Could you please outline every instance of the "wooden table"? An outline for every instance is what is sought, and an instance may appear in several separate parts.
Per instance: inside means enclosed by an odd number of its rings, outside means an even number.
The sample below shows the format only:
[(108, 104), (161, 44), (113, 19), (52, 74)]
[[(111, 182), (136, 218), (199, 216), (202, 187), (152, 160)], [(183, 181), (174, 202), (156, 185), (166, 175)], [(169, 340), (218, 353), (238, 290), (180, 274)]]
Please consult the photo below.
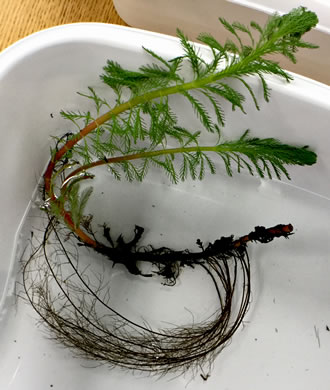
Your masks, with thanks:
[(7, 47), (18, 40), (34, 32), (57, 25), (80, 22), (100, 22), (127, 25), (119, 16), (114, 7), (112, 0), (1, 0), (0, 23), (0, 51)]

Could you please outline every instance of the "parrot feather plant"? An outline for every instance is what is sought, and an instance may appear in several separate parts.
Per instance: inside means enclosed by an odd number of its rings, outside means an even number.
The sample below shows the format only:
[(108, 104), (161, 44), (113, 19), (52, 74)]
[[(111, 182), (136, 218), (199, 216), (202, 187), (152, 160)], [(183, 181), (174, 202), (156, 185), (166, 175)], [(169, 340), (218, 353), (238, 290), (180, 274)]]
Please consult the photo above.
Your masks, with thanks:
[[(245, 170), (252, 175), (270, 178), (289, 178), (288, 165), (313, 165), (316, 161), (316, 154), (305, 145), (289, 145), (277, 139), (253, 137), (247, 129), (237, 138), (224, 141), (223, 130), (225, 121), (224, 102), (229, 102), (233, 109), (244, 111), (245, 95), (240, 91), (245, 90), (259, 111), (256, 88), (250, 85), (250, 80), (259, 80), (264, 99), (268, 102), (271, 95), (266, 76), (272, 75), (289, 83), (293, 77), (271, 58), (273, 54), (280, 54), (295, 63), (297, 49), (312, 49), (318, 46), (304, 41), (302, 36), (317, 25), (317, 15), (301, 6), (282, 16), (274, 14), (263, 27), (252, 21), (248, 26), (237, 22), (231, 23), (221, 18), (220, 22), (234, 37), (222, 44), (208, 33), (200, 34), (198, 38), (209, 50), (212, 59), (206, 60), (181, 31), (177, 31), (183, 54), (169, 60), (147, 48), (143, 48), (154, 62), (129, 71), (110, 59), (105, 66), (101, 78), (115, 96), (113, 103), (101, 98), (93, 87), (85, 96), (95, 104), (95, 112), (62, 112), (63, 116), (79, 126), (79, 131), (57, 137), (43, 180), (43, 209), (47, 215), (47, 223), (42, 240), (24, 266), (23, 283), (27, 298), (49, 328), (55, 340), (74, 350), (76, 354), (114, 366), (162, 375), (172, 371), (184, 372), (211, 362), (228, 342), (240, 325), (248, 309), (251, 289), (249, 258), (247, 252), (247, 244), (252, 241), (267, 243), (277, 237), (289, 237), (293, 230), (292, 224), (279, 224), (270, 228), (256, 227), (251, 233), (236, 239), (232, 236), (221, 237), (206, 246), (197, 238), (197, 250), (175, 250), (168, 247), (139, 246), (145, 228), (135, 225), (133, 240), (127, 241), (121, 234), (116, 240), (112, 236), (109, 221), (103, 221), (99, 233), (92, 215), (86, 215), (86, 206), (93, 193), (93, 187), (85, 187), (86, 182), (93, 182), (98, 167), (105, 166), (114, 178), (143, 181), (151, 167), (164, 172), (174, 184), (191, 179), (202, 180), (207, 173), (216, 174), (215, 158), (222, 162), (228, 175)], [(164, 285), (173, 286), (185, 267), (199, 268), (208, 275), (218, 297), (219, 307), (214, 316), (199, 323), (156, 330), (143, 322), (133, 321), (113, 306), (109, 291), (109, 283), (102, 275), (94, 283), (79, 266), (79, 254), (83, 251), (94, 251), (114, 264), (121, 264), (127, 272), (141, 278), (159, 275)], [(214, 135), (218, 141), (212, 145), (201, 142), (203, 132), (185, 128), (180, 122), (170, 101), (174, 95), (179, 95), (188, 102), (205, 131)], [(153, 271), (146, 273), (141, 269), (140, 264), (149, 264)], [(242, 85), (239, 92), (233, 85)], [(188, 78), (185, 70), (190, 69)]]

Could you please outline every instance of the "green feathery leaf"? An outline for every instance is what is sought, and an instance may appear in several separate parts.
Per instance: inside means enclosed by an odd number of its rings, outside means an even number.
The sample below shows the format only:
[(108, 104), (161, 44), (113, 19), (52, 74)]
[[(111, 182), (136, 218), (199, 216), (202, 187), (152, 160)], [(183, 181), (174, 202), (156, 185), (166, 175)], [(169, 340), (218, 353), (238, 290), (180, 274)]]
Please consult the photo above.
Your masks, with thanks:
[(201, 70), (201, 64), (205, 62), (200, 58), (193, 45), (189, 42), (187, 38), (184, 34), (180, 29), (177, 29), (177, 35), (180, 39), (181, 44), (186, 54), (186, 58), (187, 58), (191, 65), (191, 67), (194, 73), (197, 78), (200, 76)]
[[(316, 154), (306, 146), (298, 147), (282, 143), (278, 140), (273, 138), (268, 138), (262, 139), (254, 137), (250, 138), (248, 129), (238, 140), (230, 141), (223, 143), (218, 146), (218, 153), (225, 161), (227, 171), (232, 175), (231, 166), (232, 162), (238, 162), (235, 159), (237, 153), (248, 158), (252, 164), (250, 168), (254, 167), (259, 176), (264, 177), (265, 172), (269, 178), (272, 178), (271, 171), (268, 162), (273, 169), (277, 178), (281, 178), (282, 173), (290, 180), (290, 177), (284, 165), (311, 165), (315, 163), (317, 158)], [(250, 164), (244, 159), (244, 165)]]
[(80, 187), (78, 183), (73, 183), (66, 191), (67, 196), (67, 200), (69, 208), (73, 222), (76, 227), (80, 225), (80, 222), (83, 216), (84, 210), (91, 195), (93, 191), (93, 187), (89, 187), (85, 189), (79, 194)]
[[(128, 181), (144, 179), (150, 166), (154, 165), (163, 170), (173, 183), (189, 178), (202, 180), (208, 170), (213, 175), (216, 171), (216, 165), (213, 161), (213, 155), (219, 155), (228, 175), (247, 170), (250, 174), (265, 177), (290, 178), (287, 167), (291, 165), (313, 165), (316, 161), (316, 154), (306, 147), (285, 144), (274, 138), (252, 138), (247, 130), (237, 139), (222, 142), (225, 113), (222, 107), (224, 101), (230, 102), (233, 109), (238, 108), (245, 114), (245, 94), (251, 96), (256, 109), (260, 110), (257, 89), (249, 83), (251, 76), (258, 80), (264, 98), (267, 102), (271, 96), (267, 80), (269, 74), (289, 83), (293, 77), (270, 58), (274, 54), (280, 54), (295, 63), (298, 48), (317, 48), (314, 44), (302, 40), (302, 35), (317, 24), (317, 16), (302, 6), (283, 16), (274, 14), (263, 27), (252, 21), (248, 27), (238, 22), (230, 23), (222, 18), (218, 20), (233, 38), (221, 44), (210, 33), (199, 34), (199, 40), (210, 48), (211, 59), (206, 60), (200, 53), (197, 45), (189, 41), (181, 30), (177, 31), (183, 54), (171, 59), (167, 59), (147, 48), (143, 48), (152, 61), (135, 70), (125, 69), (115, 61), (109, 60), (103, 70), (102, 80), (115, 93), (115, 102), (109, 103), (98, 95), (95, 89), (89, 87), (89, 92), (80, 94), (94, 103), (94, 111), (80, 112), (61, 112), (63, 117), (72, 121), (80, 129), (76, 134), (57, 139), (56, 149), (51, 152), (58, 173), (68, 164), (77, 160), (80, 164), (79, 172), (85, 172), (97, 165), (106, 164), (110, 173), (118, 180), (124, 176)], [(172, 95), (181, 95), (189, 102), (197, 117), (206, 130), (218, 135), (218, 143), (214, 146), (200, 145), (200, 132), (183, 127), (175, 110), (176, 102), (172, 105)], [(75, 226), (79, 225), (92, 190), (86, 189), (80, 193), (78, 181), (63, 189), (59, 198), (70, 211)], [(79, 142), (81, 125), (92, 125), (95, 117), (106, 107), (111, 110), (97, 119), (95, 129)], [(64, 148), (68, 141), (72, 146), (61, 155), (62, 161), (56, 161), (60, 147)], [(189, 76), (183, 77), (183, 65), (190, 66)], [(57, 202), (53, 213), (62, 215)], [(53, 174), (58, 182), (59, 177), (55, 170)], [(236, 88), (238, 80), (241, 88)], [(247, 37), (249, 44), (244, 44)]]

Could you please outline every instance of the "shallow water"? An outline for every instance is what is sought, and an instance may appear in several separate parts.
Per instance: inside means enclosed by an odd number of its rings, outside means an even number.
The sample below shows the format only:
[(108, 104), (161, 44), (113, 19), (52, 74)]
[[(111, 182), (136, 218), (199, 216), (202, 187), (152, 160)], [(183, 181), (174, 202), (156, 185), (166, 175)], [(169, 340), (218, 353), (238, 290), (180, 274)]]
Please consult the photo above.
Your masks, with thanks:
[[(249, 388), (263, 386), (268, 389), (289, 388), (293, 389), (304, 388), (323, 389), (330, 359), (330, 312), (329, 300), (330, 292), (330, 242), (328, 235), (330, 228), (330, 204), (328, 199), (285, 183), (265, 181), (244, 176), (229, 178), (225, 177), (209, 178), (202, 182), (187, 182), (174, 187), (156, 175), (148, 178), (144, 184), (118, 183), (99, 175), (93, 184), (95, 189), (87, 211), (94, 214), (94, 226), (107, 222), (111, 226), (114, 237), (121, 233), (128, 239), (132, 237), (134, 225), (138, 224), (146, 229), (141, 245), (167, 246), (197, 250), (195, 242), (198, 237), (206, 243), (224, 235), (240, 236), (249, 232), (257, 225), (271, 226), (281, 223), (293, 223), (294, 235), (288, 240), (278, 239), (268, 244), (251, 244), (249, 248), (253, 289), (250, 309), (244, 323), (234, 337), (231, 343), (216, 360), (207, 383), (208, 388), (216, 390), (221, 382), (223, 389), (238, 389), (241, 383), (237, 367), (244, 371)], [(0, 358), (0, 387), (4, 389), (21, 389), (26, 380), (37, 388), (86, 389), (97, 379), (99, 389), (107, 389), (109, 384), (123, 388), (155, 388), (154, 380), (116, 370), (109, 372), (106, 367), (84, 368), (98, 365), (79, 359), (72, 359), (72, 353), (48, 340), (43, 325), (36, 327), (37, 316), (30, 307), (20, 300), (15, 304), (13, 297), (8, 297), (2, 316), (0, 339), (3, 354)], [(164, 327), (200, 321), (212, 314), (218, 305), (214, 289), (206, 274), (199, 270), (185, 269), (174, 287), (163, 286), (159, 278), (148, 279), (132, 276), (119, 264), (115, 267), (89, 252), (82, 255), (82, 262), (93, 264), (109, 278), (112, 304), (135, 321), (141, 318), (155, 326)], [(29, 253), (28, 240), (33, 229), (35, 240), (44, 224), (37, 208), (31, 208), (22, 231), (18, 254), (25, 248), (25, 255)], [(176, 389), (189, 384), (188, 388), (198, 389), (205, 383), (198, 374), (192, 382), (188, 375), (169, 382), (167, 377), (157, 381), (157, 389)]]

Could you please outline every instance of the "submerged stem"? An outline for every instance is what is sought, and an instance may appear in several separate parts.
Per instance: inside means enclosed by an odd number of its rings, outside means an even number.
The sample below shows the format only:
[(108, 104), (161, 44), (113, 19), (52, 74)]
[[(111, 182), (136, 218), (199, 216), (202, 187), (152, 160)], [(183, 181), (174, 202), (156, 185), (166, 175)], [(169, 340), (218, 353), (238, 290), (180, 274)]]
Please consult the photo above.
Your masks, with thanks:
[[(90, 123), (58, 148), (52, 157), (44, 174), (44, 188), (47, 202), (57, 210), (64, 221), (78, 236), (81, 240), (95, 247), (95, 241), (89, 237), (75, 225), (69, 212), (65, 210), (63, 200), (58, 199), (54, 191), (55, 180), (62, 168), (58, 163), (62, 162), (65, 166), (70, 152), (78, 142), (105, 123), (125, 112), (154, 100), (179, 93), (189, 100), (206, 129), (212, 132), (218, 128), (212, 121), (202, 102), (186, 91), (199, 89), (211, 102), (219, 123), (223, 123), (222, 112), (218, 99), (224, 99), (232, 103), (233, 107), (239, 107), (244, 112), (242, 104), (244, 96), (226, 83), (218, 81), (227, 78), (239, 79), (249, 91), (256, 104), (255, 94), (242, 77), (256, 75), (261, 81), (265, 98), (268, 102), (269, 89), (263, 75), (272, 74), (289, 81), (293, 78), (275, 62), (264, 58), (271, 54), (280, 53), (295, 62), (294, 54), (299, 47), (315, 48), (317, 46), (301, 41), (301, 36), (317, 24), (317, 16), (303, 7), (300, 7), (283, 16), (273, 15), (263, 29), (256, 23), (250, 25), (260, 33), (259, 41), (250, 47), (241, 44), (240, 48), (229, 41), (223, 46), (211, 36), (204, 36), (203, 42), (210, 46), (214, 59), (209, 65), (198, 53), (182, 34), (179, 36), (185, 55), (167, 61), (149, 50), (152, 55), (163, 63), (170, 70), (164, 70), (157, 65), (140, 67), (140, 72), (126, 71), (119, 65), (110, 60), (110, 70), (105, 70), (110, 75), (107, 83), (116, 93), (119, 101), (122, 87), (130, 89), (133, 94), (131, 99), (116, 106)], [(284, 164), (310, 165), (316, 162), (316, 155), (303, 148), (292, 148), (287, 145), (280, 145), (272, 139), (261, 140), (253, 139), (247, 140), (244, 135), (236, 144), (239, 148), (233, 149), (229, 142), (214, 146), (199, 146), (187, 147), (132, 153), (132, 149), (124, 152), (122, 156), (107, 158), (89, 163), (77, 169), (67, 176), (61, 188), (64, 192), (72, 177), (97, 166), (165, 155), (212, 152), (220, 154), (226, 165), (227, 174), (231, 175), (230, 158), (235, 160), (239, 170), (246, 166), (252, 174), (251, 166), (239, 155), (246, 155), (260, 176), (264, 178), (264, 170), (271, 178), (270, 169), (274, 170), (279, 179), (282, 172), (289, 177)], [(150, 110), (150, 118), (155, 128), (169, 121), (176, 132), (172, 117), (162, 121), (158, 118), (163, 116), (164, 107), (168, 110), (167, 116), (171, 117), (168, 106), (161, 106), (158, 112), (158, 116), (151, 112), (155, 107)], [(187, 59), (196, 78), (187, 82), (177, 73), (182, 59)], [(161, 145), (167, 134), (162, 128), (159, 139), (148, 133), (152, 145)], [(221, 23), (233, 34), (237, 37), (237, 25), (231, 25), (220, 18)], [(119, 135), (123, 137), (123, 142), (128, 142), (125, 137), (129, 133), (124, 125)], [(207, 163), (213, 173), (212, 162), (206, 158)], [(111, 145), (110, 155), (115, 150), (122, 150)], [(238, 29), (251, 34), (249, 28)], [(98, 106), (103, 104), (100, 99), (96, 101)], [(190, 134), (189, 142), (194, 139), (194, 135)], [(95, 92), (91, 98), (97, 99)], [(117, 136), (116, 132), (112, 129), (114, 136)], [(90, 113), (86, 117), (90, 121)], [(233, 54), (228, 56), (227, 51)]]
[(84, 128), (73, 138), (69, 140), (59, 149), (51, 160), (44, 174), (45, 186), (45, 190), (49, 197), (53, 199), (53, 195), (51, 187), (51, 178), (56, 163), (82, 139), (94, 130), (114, 117), (136, 106), (158, 98), (184, 92), (193, 89), (198, 89), (215, 82), (221, 79), (239, 75), (246, 73), (246, 68), (248, 64), (254, 61), (267, 51), (270, 45), (269, 41), (264, 47), (251, 54), (240, 61), (233, 63), (222, 70), (212, 75), (178, 85), (158, 89), (135, 97), (130, 100), (115, 107), (113, 109), (102, 115), (89, 124)]
[(225, 145), (209, 146), (181, 147), (177, 148), (164, 149), (145, 152), (108, 158), (101, 159), (85, 165), (81, 166), (69, 174), (65, 179), (61, 188), (61, 191), (65, 190), (71, 179), (82, 173), (99, 166), (118, 163), (121, 163), (125, 161), (131, 161), (139, 159), (150, 158), (159, 156), (164, 155), (172, 155), (185, 153), (200, 152), (219, 152), (227, 150), (229, 149)]

